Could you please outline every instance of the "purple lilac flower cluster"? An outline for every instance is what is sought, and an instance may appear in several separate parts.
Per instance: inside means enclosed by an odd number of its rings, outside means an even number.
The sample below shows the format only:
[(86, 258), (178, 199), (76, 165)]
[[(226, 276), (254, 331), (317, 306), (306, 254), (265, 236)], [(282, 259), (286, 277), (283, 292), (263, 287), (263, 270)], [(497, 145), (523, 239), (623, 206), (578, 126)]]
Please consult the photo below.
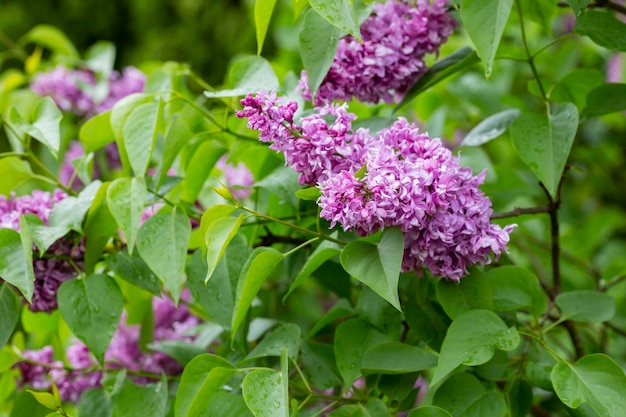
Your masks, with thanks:
[(97, 84), (96, 74), (88, 70), (69, 69), (63, 66), (59, 66), (51, 71), (37, 74), (33, 79), (30, 86), (33, 91), (39, 95), (52, 97), (57, 105), (62, 111), (75, 113), (80, 116), (90, 116), (111, 109), (117, 101), (130, 94), (143, 91), (145, 80), (145, 74), (133, 67), (126, 67), (122, 73), (113, 70), (108, 79), (108, 95), (102, 100), (98, 102), (94, 99), (92, 91)]
[[(381, 99), (388, 103), (401, 99), (406, 92), (427, 69), (424, 60), (425, 55), (435, 53), (453, 31), (455, 21), (447, 12), (447, 0), (419, 0), (410, 2), (406, 0), (390, 0), (384, 3), (376, 3), (372, 14), (361, 24), (362, 43), (349, 35), (340, 40), (336, 55), (326, 76), (318, 90), (315, 99), (316, 106), (331, 100), (349, 101), (354, 97), (360, 101), (378, 103)], [(303, 96), (308, 100), (312, 99), (306, 72), (303, 71), (299, 86)]]
[(232, 164), (227, 162), (227, 154), (217, 161), (216, 166), (223, 173), (225, 181), (230, 191), (235, 198), (240, 199), (244, 199), (248, 198), (251, 192), (250, 188), (254, 183), (254, 178), (247, 166), (243, 163)]
[[(330, 221), (332, 227), (339, 223), (346, 230), (354, 230), (364, 237), (386, 227), (398, 227), (404, 234), (405, 246), (402, 271), (419, 270), (424, 266), (434, 275), (458, 281), (467, 272), (467, 266), (491, 263), (492, 253), (496, 259), (506, 248), (514, 224), (503, 228), (490, 222), (491, 202), (478, 188), (484, 180), (485, 172), (473, 177), (471, 169), (460, 166), (458, 159), (442, 143), (440, 139), (432, 139), (402, 117), (373, 137), (367, 129), (352, 130), (351, 121), (357, 117), (347, 112), (346, 104), (340, 106), (326, 104), (296, 124), (292, 118), (298, 104), (275, 97), (274, 93), (261, 92), (254, 96), (250, 94), (242, 100), (243, 110), (237, 112), (237, 117), (247, 117), (249, 127), (260, 131), (260, 140), (271, 143), (270, 147), (285, 154), (286, 163), (300, 173), (300, 183), (319, 186), (322, 194), (318, 201), (321, 208), (320, 216)], [(336, 120), (327, 122), (322, 116), (331, 115)]]
[[(46, 376), (48, 372), (58, 388), (62, 400), (77, 403), (85, 390), (101, 385), (102, 374), (96, 361), (82, 342), (76, 341), (67, 349), (67, 360), (68, 366), (64, 367), (62, 362), (53, 360), (53, 350), (50, 345), (38, 350), (25, 351), (21, 355), (29, 361), (18, 362), (15, 367), (21, 374), (20, 384), (32, 387), (38, 390), (49, 390), (51, 386), (50, 380)], [(126, 369), (131, 372), (154, 373), (155, 378), (144, 376), (134, 377), (134, 383), (146, 384), (159, 378), (160, 374), (175, 375), (182, 372), (182, 366), (170, 356), (158, 351), (148, 352), (142, 351), (139, 344), (140, 330), (138, 325), (128, 325), (124, 314), (105, 355), (105, 369)], [(199, 324), (199, 319), (190, 313), (189, 309), (183, 305), (177, 308), (169, 298), (154, 298), (152, 303), (154, 315), (154, 342), (169, 340), (193, 341), (195, 337), (189, 332)], [(183, 297), (189, 297), (187, 292)]]
[[(63, 282), (76, 276), (77, 272), (74, 265), (81, 267), (84, 253), (84, 244), (83, 240), (75, 241), (68, 236), (54, 242), (42, 257), (33, 259), (33, 266), (35, 278), (34, 285), (34, 292), (32, 302), (29, 306), (29, 310), (50, 312), (57, 308), (57, 292), (59, 287)], [(34, 190), (31, 194), (18, 197), (13, 195), (8, 199), (0, 194), (0, 227), (19, 231), (21, 215), (32, 214), (37, 216), (47, 225), (50, 214), (54, 205), (66, 197), (65, 193), (57, 189), (51, 193), (38, 190)]]

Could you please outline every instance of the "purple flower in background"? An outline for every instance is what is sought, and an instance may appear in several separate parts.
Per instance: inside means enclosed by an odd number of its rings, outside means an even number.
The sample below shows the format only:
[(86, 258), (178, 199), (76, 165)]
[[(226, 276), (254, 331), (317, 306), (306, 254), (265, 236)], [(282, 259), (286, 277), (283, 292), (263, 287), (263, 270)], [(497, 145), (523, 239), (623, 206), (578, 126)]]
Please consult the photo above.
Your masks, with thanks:
[[(373, 13), (361, 24), (362, 43), (349, 35), (340, 40), (336, 55), (326, 76), (318, 90), (314, 101), (317, 106), (331, 100), (350, 101), (354, 97), (360, 101), (378, 103), (381, 99), (388, 103), (401, 99), (406, 92), (427, 69), (424, 60), (426, 54), (435, 53), (453, 31), (454, 21), (447, 11), (447, 0), (419, 0), (412, 2), (397, 0), (391, 0), (384, 3), (375, 3)], [(303, 71), (299, 86), (305, 99), (312, 100), (306, 73)]]
[(126, 67), (121, 74), (114, 70), (106, 81), (109, 94), (100, 102), (96, 102), (93, 96), (94, 87), (98, 84), (95, 73), (89, 70), (68, 69), (63, 66), (59, 66), (52, 71), (36, 74), (31, 82), (31, 89), (39, 95), (52, 97), (57, 105), (62, 111), (71, 112), (82, 117), (87, 117), (111, 109), (117, 101), (130, 94), (143, 91), (146, 76), (134, 67)]
[(226, 155), (217, 160), (216, 167), (222, 171), (227, 185), (233, 196), (238, 199), (244, 199), (248, 198), (251, 192), (250, 188), (254, 183), (254, 178), (247, 166), (243, 163), (238, 163), (234, 165), (227, 162), (227, 157)]
[(514, 225), (503, 228), (490, 222), (491, 202), (478, 188), (484, 180), (484, 172), (475, 177), (470, 169), (460, 166), (458, 159), (442, 143), (440, 139), (433, 139), (403, 118), (373, 136), (367, 129), (352, 130), (351, 123), (357, 116), (347, 112), (347, 106), (327, 104), (295, 123), (292, 118), (298, 105), (262, 91), (255, 96), (249, 95), (241, 101), (245, 108), (236, 115), (249, 118), (248, 127), (259, 130), (262, 141), (271, 143), (270, 148), (284, 153), (287, 164), (300, 173), (300, 184), (318, 185), (323, 194), (317, 201), (321, 209), (320, 216), (330, 221), (331, 228), (339, 224), (346, 230), (354, 230), (362, 236), (369, 235), (387, 227), (398, 227), (404, 234), (405, 246), (402, 271), (429, 269), (432, 274), (455, 280), (461, 279), (471, 264), (487, 264), (504, 252)]
[[(24, 351), (23, 357), (50, 365), (46, 367), (22, 361), (15, 365), (22, 375), (22, 385), (28, 385), (39, 390), (48, 390), (51, 385), (46, 376), (48, 371), (58, 387), (62, 400), (77, 403), (85, 390), (101, 385), (102, 372), (97, 369), (98, 365), (86, 346), (77, 339), (67, 350), (67, 360), (70, 370), (64, 369), (62, 362), (52, 362), (53, 351), (51, 345), (37, 351)], [(145, 376), (132, 376), (132, 371), (151, 373), (157, 377), (162, 373), (169, 375), (179, 374), (183, 368), (176, 360), (164, 353), (156, 351), (143, 351), (140, 347), (140, 326), (126, 324), (126, 314), (123, 312), (122, 318), (105, 354), (105, 368), (114, 369), (128, 369), (134, 382), (140, 384), (146, 384), (156, 379)], [(196, 316), (192, 315), (188, 308), (182, 304), (177, 308), (171, 299), (154, 297), (152, 302), (154, 317), (154, 342), (171, 341), (192, 341), (196, 338), (192, 331), (200, 322)], [(189, 298), (189, 293), (187, 289), (182, 295), (183, 299)]]

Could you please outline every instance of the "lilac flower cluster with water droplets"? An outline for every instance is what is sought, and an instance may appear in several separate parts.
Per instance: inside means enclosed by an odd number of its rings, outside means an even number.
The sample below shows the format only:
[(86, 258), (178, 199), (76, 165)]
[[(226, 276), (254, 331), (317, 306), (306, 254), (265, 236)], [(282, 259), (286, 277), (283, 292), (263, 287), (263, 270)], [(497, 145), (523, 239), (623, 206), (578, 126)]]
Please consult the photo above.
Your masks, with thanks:
[(437, 139), (433, 139), (402, 117), (374, 136), (366, 129), (352, 130), (352, 122), (357, 117), (347, 111), (347, 106), (328, 104), (317, 108), (312, 115), (304, 117), (297, 123), (292, 119), (298, 104), (277, 97), (275, 93), (260, 92), (255, 95), (249, 94), (242, 100), (243, 110), (237, 112), (237, 116), (248, 118), (248, 127), (259, 131), (260, 141), (271, 143), (270, 148), (283, 153), (287, 164), (300, 173), (299, 183), (318, 186), (323, 194), (317, 201), (321, 208), (320, 216), (330, 221), (331, 228), (339, 224), (346, 230), (354, 230), (363, 237), (388, 227), (398, 227), (404, 234), (405, 246), (402, 271), (428, 269), (431, 274), (458, 281), (472, 264), (488, 264), (505, 250), (514, 224), (503, 228), (490, 222), (492, 211), (490, 201), (479, 188), (485, 177), (485, 171), (475, 177), (470, 169), (461, 166), (457, 157)]
[[(340, 40), (335, 57), (327, 74), (315, 96), (316, 106), (331, 100), (349, 101), (354, 97), (360, 101), (378, 103), (381, 99), (388, 103), (401, 99), (407, 91), (428, 69), (423, 58), (428, 54), (435, 53), (453, 31), (454, 21), (447, 11), (448, 0), (419, 0), (411, 2), (404, 0), (391, 0), (384, 3), (375, 3), (373, 12), (361, 25), (362, 42), (349, 35)], [(299, 86), (306, 100), (312, 100), (307, 74), (303, 71)]]
[[(67, 349), (66, 356), (67, 364), (53, 358), (54, 353), (52, 346), (45, 346), (41, 349), (24, 351), (21, 356), (27, 360), (18, 362), (14, 367), (20, 372), (19, 384), (41, 390), (50, 390), (51, 386), (50, 378), (57, 385), (62, 400), (77, 403), (85, 390), (100, 386), (103, 375), (97, 362), (83, 343), (76, 339)], [(162, 372), (169, 376), (181, 374), (183, 366), (174, 359), (161, 351), (143, 351), (140, 346), (140, 325), (128, 325), (125, 312), (105, 354), (105, 370), (125, 369), (129, 371), (129, 377), (138, 385), (158, 381)], [(191, 342), (196, 338), (194, 329), (200, 322), (185, 305), (175, 306), (172, 300), (166, 297), (160, 298), (154, 297), (152, 304), (154, 319), (154, 342), (169, 341), (184, 341)], [(183, 298), (189, 298), (189, 292), (183, 292)]]

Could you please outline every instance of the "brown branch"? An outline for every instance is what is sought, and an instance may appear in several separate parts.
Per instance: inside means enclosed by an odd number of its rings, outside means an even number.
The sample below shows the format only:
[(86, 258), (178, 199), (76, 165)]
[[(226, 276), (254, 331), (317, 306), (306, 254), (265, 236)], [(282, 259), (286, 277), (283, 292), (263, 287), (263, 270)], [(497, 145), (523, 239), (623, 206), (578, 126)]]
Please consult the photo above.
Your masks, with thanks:
[(587, 6), (589, 8), (601, 8), (603, 7), (623, 14), (626, 15), (626, 8), (622, 5), (609, 0), (598, 0), (594, 3), (592, 3)]
[(579, 359), (584, 356), (584, 348), (582, 344), (582, 340), (579, 333), (575, 326), (575, 324), (571, 321), (565, 321), (562, 323), (569, 335), (571, 340), (575, 351), (575, 360)]
[(560, 202), (558, 199), (554, 199), (543, 183), (539, 182), (548, 200), (549, 213), (550, 217), (551, 254), (553, 285), (551, 291), (553, 297), (559, 294), (561, 289), (560, 261), (559, 258), (560, 251), (559, 236), (559, 225), (557, 212)]
[(549, 205), (544, 206), (526, 208), (514, 207), (511, 211), (499, 213), (495, 213), (491, 215), (491, 219), (499, 219), (513, 217), (527, 214), (548, 213), (550, 209)]

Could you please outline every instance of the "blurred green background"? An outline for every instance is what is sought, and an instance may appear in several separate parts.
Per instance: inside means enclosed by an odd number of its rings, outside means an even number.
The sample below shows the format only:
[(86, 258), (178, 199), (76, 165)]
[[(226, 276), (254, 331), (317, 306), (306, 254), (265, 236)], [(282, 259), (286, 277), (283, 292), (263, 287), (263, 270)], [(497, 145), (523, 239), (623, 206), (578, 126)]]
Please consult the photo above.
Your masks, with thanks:
[[(237, 53), (256, 53), (256, 43), (252, 12), (254, 0), (47, 0), (0, 0), (0, 29), (9, 39), (16, 40), (37, 24), (49, 24), (57, 27), (66, 34), (81, 53), (97, 40), (110, 40), (117, 45), (117, 67), (154, 60), (161, 61), (173, 60), (187, 63), (207, 81), (214, 85), (220, 85), (229, 62)], [(264, 50), (266, 54), (274, 49), (272, 40), (268, 39)], [(3, 68), (22, 65), (19, 61), (8, 61), (3, 64)]]

